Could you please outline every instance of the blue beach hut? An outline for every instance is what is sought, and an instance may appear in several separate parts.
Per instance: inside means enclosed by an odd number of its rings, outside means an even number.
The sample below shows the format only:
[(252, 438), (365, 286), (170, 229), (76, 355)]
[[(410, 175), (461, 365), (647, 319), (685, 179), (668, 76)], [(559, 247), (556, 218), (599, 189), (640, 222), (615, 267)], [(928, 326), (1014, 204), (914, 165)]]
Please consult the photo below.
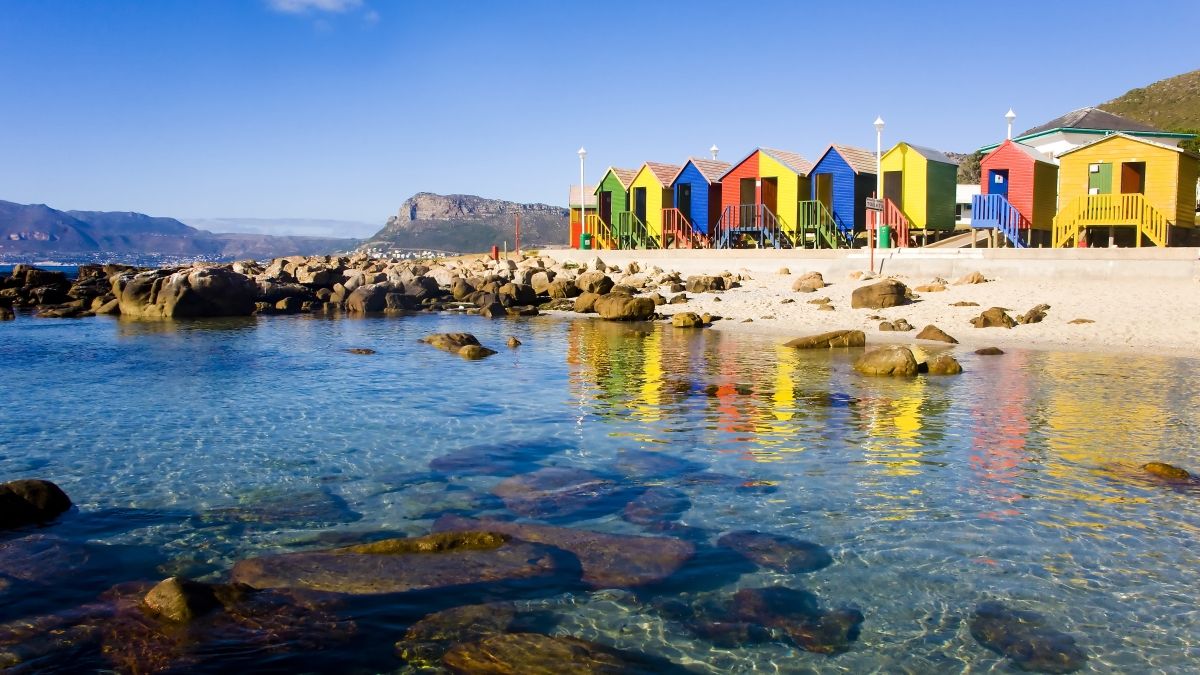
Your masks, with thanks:
[(726, 162), (705, 159), (689, 158), (673, 178), (671, 184), (674, 195), (673, 213), (664, 213), (664, 238), (673, 241), (675, 247), (710, 247), (711, 228), (721, 216), (721, 177), (732, 166)]
[(877, 187), (876, 156), (870, 150), (835, 144), (831, 144), (821, 156), (810, 172), (811, 201), (801, 204), (802, 220), (806, 214), (810, 220), (831, 220), (846, 242), (853, 241), (856, 233), (865, 231), (866, 225), (865, 200), (875, 192)]

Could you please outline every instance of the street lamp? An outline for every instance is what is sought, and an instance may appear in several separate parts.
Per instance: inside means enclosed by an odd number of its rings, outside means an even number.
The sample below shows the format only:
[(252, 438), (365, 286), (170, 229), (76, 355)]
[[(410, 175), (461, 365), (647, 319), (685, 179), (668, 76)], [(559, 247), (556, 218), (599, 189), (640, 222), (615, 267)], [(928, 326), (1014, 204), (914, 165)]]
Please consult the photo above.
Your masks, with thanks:
[[(577, 152), (580, 162), (580, 189), (579, 193), (580, 223), (580, 229), (582, 234), (585, 224), (586, 218), (585, 179), (585, 159), (587, 152), (585, 148), (581, 146)], [(573, 242), (568, 241), (568, 248), (570, 248)], [(570, 240), (570, 230), (568, 234)]]
[(710, 147), (709, 151), (711, 155), (712, 160), (717, 160), (719, 151), (719, 149), (715, 143)]
[[(881, 155), (882, 143), (882, 132), (885, 127), (885, 123), (881, 116), (877, 116), (873, 124), (877, 134), (877, 150), (876, 154), (877, 164), (876, 169), (877, 181), (875, 197), (881, 200), (884, 198), (882, 184)], [(879, 226), (879, 221), (882, 214), (878, 211), (873, 212), (873, 221), (875, 225), (874, 232), (868, 232), (868, 245), (870, 252), (869, 264), (871, 273), (874, 274), (874, 254), (875, 236), (878, 236)]]
[(1007, 121), (1007, 137), (1010, 141), (1012, 138), (1012, 131), (1013, 121), (1015, 120), (1016, 116), (1015, 112), (1010, 108), (1006, 114), (1005, 117)]

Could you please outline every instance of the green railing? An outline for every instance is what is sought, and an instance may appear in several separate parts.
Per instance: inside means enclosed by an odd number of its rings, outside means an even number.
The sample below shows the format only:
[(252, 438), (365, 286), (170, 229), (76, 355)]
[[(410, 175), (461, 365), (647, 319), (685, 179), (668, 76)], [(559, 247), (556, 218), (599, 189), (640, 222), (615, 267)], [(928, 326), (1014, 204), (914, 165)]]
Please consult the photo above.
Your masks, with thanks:
[(852, 245), (849, 240), (839, 227), (825, 204), (816, 200), (799, 201), (798, 210), (797, 239), (805, 248), (811, 241), (813, 248), (848, 248)]
[(634, 212), (626, 211), (615, 214), (612, 231), (617, 244), (617, 248), (624, 249), (651, 248), (661, 248), (661, 243), (658, 238), (650, 233), (645, 223)]

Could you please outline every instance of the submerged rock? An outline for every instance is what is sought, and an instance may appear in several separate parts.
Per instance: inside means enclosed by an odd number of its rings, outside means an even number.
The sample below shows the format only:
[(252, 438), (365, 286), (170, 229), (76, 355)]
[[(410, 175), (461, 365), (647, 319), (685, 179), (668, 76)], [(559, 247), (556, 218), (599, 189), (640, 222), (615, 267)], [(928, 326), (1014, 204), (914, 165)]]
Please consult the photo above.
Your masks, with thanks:
[(367, 348), (351, 348), (344, 351), (351, 354), (360, 355), (372, 355), (377, 354), (375, 350)]
[(986, 348), (977, 349), (974, 353), (977, 355), (986, 356), (990, 356), (1003, 355), (1005, 352), (999, 348), (995, 347), (984, 347)]
[(1159, 478), (1170, 481), (1188, 481), (1192, 479), (1192, 475), (1187, 470), (1170, 464), (1159, 462), (1150, 462), (1140, 467), (1146, 472)]
[(580, 469), (557, 467), (546, 467), (530, 473), (511, 477), (500, 482), (491, 492), (503, 500), (508, 509), (520, 515), (535, 518), (562, 518), (594, 515), (606, 509), (610, 512), (616, 508), (614, 497), (623, 491), (614, 480)]
[(798, 338), (785, 343), (784, 346), (799, 349), (815, 349), (861, 347), (865, 346), (866, 342), (865, 333), (859, 330), (838, 330), (820, 334)]
[(863, 308), (878, 309), (902, 305), (908, 303), (908, 289), (904, 284), (893, 279), (887, 279), (854, 289), (851, 298), (851, 308)]
[(684, 473), (698, 472), (706, 468), (703, 464), (676, 456), (664, 451), (628, 450), (619, 452), (613, 466), (616, 471), (629, 478), (642, 480), (672, 476)]
[(691, 501), (685, 492), (671, 488), (663, 487), (653, 487), (646, 490), (625, 505), (621, 515), (626, 521), (652, 529), (662, 529), (668, 525), (676, 522), (682, 514), (691, 508)]
[(989, 601), (979, 604), (969, 625), (971, 634), (980, 644), (1013, 660), (1014, 664), (1023, 670), (1050, 673), (1066, 673), (1073, 672), (1083, 667), (1087, 660), (1087, 655), (1076, 643), (1074, 637), (1052, 627), (1044, 616), (1035, 612), (1014, 610), (998, 602)]
[(893, 345), (879, 348), (867, 352), (858, 358), (854, 364), (854, 369), (862, 374), (872, 376), (914, 376), (918, 374), (919, 369), (917, 361), (912, 351), (906, 347)]
[(435, 531), (467, 531), (481, 529), (505, 533), (524, 541), (544, 544), (568, 551), (577, 557), (582, 568), (582, 580), (595, 588), (644, 586), (662, 581), (673, 574), (695, 554), (695, 547), (690, 543), (676, 538), (621, 535), (552, 526), (446, 516), (437, 520), (434, 526)]
[(153, 587), (143, 599), (143, 605), (148, 611), (169, 621), (186, 623), (221, 606), (213, 585), (193, 581), (189, 579), (171, 576)]
[(470, 475), (508, 476), (531, 471), (537, 467), (537, 461), (568, 448), (568, 445), (550, 438), (516, 443), (502, 443), (471, 446), (454, 451), (433, 459), (429, 465), (432, 470), (451, 474)]
[(733, 648), (773, 641), (789, 642), (807, 651), (825, 654), (834, 654), (846, 651), (857, 638), (864, 618), (858, 609), (844, 608), (827, 611), (822, 609), (816, 596), (808, 591), (777, 586), (773, 587), (741, 589), (729, 600), (717, 603), (702, 603), (694, 607), (666, 607), (665, 615), (680, 621), (693, 633), (722, 647)]
[(494, 602), (456, 607), (428, 615), (408, 628), (404, 636), (395, 646), (397, 656), (412, 666), (426, 668), (435, 668), (439, 666), (446, 651), (456, 644), (479, 641), (493, 635), (509, 631), (513, 625), (517, 614), (514, 604), (507, 602)]
[(458, 354), (468, 359), (477, 359), (496, 354), (497, 352), (482, 346), (474, 335), (467, 333), (442, 333), (433, 334), (423, 337), (419, 341), (449, 352)]
[(809, 572), (824, 568), (832, 564), (832, 557), (827, 549), (817, 544), (783, 535), (771, 534), (750, 530), (727, 533), (718, 539), (718, 545), (735, 551), (744, 557), (761, 566), (777, 571), (790, 573)]
[(483, 673), (499, 675), (649, 675), (659, 673), (687, 672), (662, 659), (640, 655), (572, 637), (554, 637), (536, 633), (505, 633), (490, 636), (478, 641), (458, 644), (444, 654), (442, 665), (452, 673), (473, 675)]
[(71, 572), (86, 565), (92, 556), (86, 547), (56, 536), (41, 534), (31, 534), (23, 537), (0, 541), (0, 580), (38, 584), (48, 583), (58, 579), (69, 578)]
[(536, 544), (513, 540), (509, 535), (493, 531), (439, 532), (422, 537), (392, 539), (325, 551), (272, 555), (240, 561), (232, 569), (231, 580), (258, 588), (298, 588), (344, 594), (381, 594), (446, 588), (479, 583), (493, 583), (549, 576), (561, 570), (560, 563), (552, 551)]
[(0, 529), (8, 529), (49, 522), (69, 509), (72, 503), (69, 497), (53, 482), (37, 479), (23, 479), (0, 484)]

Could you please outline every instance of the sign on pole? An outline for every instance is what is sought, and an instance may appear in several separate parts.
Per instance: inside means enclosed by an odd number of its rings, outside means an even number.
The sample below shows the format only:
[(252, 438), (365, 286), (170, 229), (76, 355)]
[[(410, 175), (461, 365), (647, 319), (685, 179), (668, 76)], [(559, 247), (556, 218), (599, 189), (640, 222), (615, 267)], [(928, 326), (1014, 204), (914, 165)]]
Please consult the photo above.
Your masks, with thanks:
[(884, 208), (884, 201), (885, 200), (871, 197), (865, 199), (865, 207), (867, 210), (883, 212)]

